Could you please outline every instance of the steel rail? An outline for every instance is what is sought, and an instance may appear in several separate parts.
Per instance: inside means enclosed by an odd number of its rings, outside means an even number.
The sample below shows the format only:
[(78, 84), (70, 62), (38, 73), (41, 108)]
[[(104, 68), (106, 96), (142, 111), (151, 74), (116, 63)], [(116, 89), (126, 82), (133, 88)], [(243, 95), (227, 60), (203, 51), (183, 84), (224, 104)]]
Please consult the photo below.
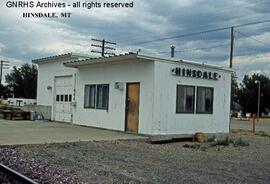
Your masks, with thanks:
[(17, 181), (22, 183), (25, 184), (38, 184), (38, 183), (25, 176), (18, 172), (2, 164), (0, 164), (0, 174), (1, 172), (9, 176)]

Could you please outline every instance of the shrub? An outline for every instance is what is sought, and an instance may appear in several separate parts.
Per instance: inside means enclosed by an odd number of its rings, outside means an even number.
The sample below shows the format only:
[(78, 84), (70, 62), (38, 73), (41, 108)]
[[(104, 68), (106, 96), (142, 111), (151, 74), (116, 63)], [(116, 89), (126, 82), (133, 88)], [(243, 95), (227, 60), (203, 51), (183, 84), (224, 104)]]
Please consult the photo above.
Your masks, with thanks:
[(268, 135), (265, 131), (260, 131), (255, 134), (261, 136), (265, 137), (269, 136), (270, 137), (269, 133)]
[(183, 147), (188, 148), (195, 149), (199, 149), (201, 147), (200, 144), (184, 144)]
[(215, 142), (216, 141), (216, 137), (214, 136), (210, 137), (207, 139), (207, 142)]
[(233, 145), (235, 146), (233, 147), (243, 146), (241, 147), (249, 146), (249, 143), (243, 140), (241, 139), (243, 138), (240, 138), (236, 140), (237, 141), (234, 141)]
[(218, 140), (212, 144), (210, 145), (213, 146), (229, 146), (231, 142), (232, 143), (234, 141), (230, 140), (227, 136), (225, 139)]

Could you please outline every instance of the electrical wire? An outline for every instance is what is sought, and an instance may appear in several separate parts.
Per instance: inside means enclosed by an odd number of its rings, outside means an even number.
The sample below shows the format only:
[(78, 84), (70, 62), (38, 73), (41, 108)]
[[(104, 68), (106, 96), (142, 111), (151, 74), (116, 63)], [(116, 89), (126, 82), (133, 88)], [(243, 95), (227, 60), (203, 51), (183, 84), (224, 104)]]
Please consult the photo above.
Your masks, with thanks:
[(241, 32), (235, 30), (235, 32), (247, 38), (262, 44), (267, 46), (270, 47), (270, 44), (268, 44), (260, 40), (256, 39)]
[[(174, 51), (175, 53), (180, 52), (187, 52), (201, 50), (206, 50), (216, 48), (227, 46), (229, 45), (227, 44), (219, 44), (221, 45), (217, 45), (209, 47), (204, 47), (200, 48), (190, 49), (178, 50)], [(163, 51), (161, 52), (157, 52), (161, 54), (164, 53), (171, 53), (168, 51)]]
[(210, 33), (225, 30), (230, 29), (232, 27), (236, 28), (248, 26), (264, 23), (270, 22), (270, 19), (266, 19), (268, 20), (257, 21), (243, 24), (234, 25), (220, 28), (212, 29), (209, 30), (196, 32), (190, 33), (179, 35), (168, 37), (167, 37), (156, 39), (146, 41), (136, 42), (132, 44), (127, 44), (130, 45), (140, 45), (155, 42), (163, 41), (165, 40), (176, 39), (184, 37), (188, 37), (197, 35), (202, 34)]

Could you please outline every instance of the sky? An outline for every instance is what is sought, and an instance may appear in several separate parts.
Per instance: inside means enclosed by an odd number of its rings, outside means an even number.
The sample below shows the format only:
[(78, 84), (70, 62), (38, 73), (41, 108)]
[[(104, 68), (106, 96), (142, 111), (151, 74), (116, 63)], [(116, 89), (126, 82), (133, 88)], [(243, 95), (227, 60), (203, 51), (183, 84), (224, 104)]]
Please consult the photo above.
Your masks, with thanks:
[[(7, 0), (1, 0), (0, 5), (0, 59), (10, 61), (10, 66), (18, 66), (23, 63), (30, 63), (34, 59), (71, 52), (91, 55), (91, 45), (93, 42), (91, 38), (104, 39), (118, 43), (116, 53), (135, 52), (140, 49), (144, 52), (156, 54), (163, 56), (170, 56), (170, 45), (175, 45), (176, 58), (196, 61), (224, 66), (229, 66), (230, 38), (230, 29), (174, 39), (170, 39), (142, 44), (143, 41), (148, 41), (196, 32), (242, 24), (270, 19), (269, 11), (270, 5), (270, 0), (165, 0), (134, 0), (134, 7), (118, 9), (94, 8), (89, 9), (85, 8), (50, 8), (46, 9), (32, 8), (7, 8), (6, 5)], [(235, 45), (234, 50), (233, 67), (240, 82), (245, 74), (250, 75), (254, 73), (261, 73), (270, 77), (270, 22), (248, 26), (235, 28)], [(22, 18), (22, 12), (72, 12), (71, 18), (65, 19), (27, 18)], [(133, 2), (130, 0), (109, 0), (103, 1), (101, 0), (97, 2)], [(71, 3), (77, 1), (67, 0), (55, 0), (52, 2), (64, 2)], [(8, 73), (11, 70), (5, 70), (4, 73)], [(40, 2), (49, 2), (43, 0)]]

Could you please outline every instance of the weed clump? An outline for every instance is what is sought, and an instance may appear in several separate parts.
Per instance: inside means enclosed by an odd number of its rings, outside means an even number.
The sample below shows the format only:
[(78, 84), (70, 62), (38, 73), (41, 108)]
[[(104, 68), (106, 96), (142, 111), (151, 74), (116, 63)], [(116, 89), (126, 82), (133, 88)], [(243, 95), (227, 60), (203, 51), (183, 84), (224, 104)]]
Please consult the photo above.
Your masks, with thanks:
[(236, 147), (242, 146), (243, 147), (249, 146), (249, 143), (243, 140), (241, 139), (243, 138), (241, 138), (237, 139), (237, 140), (233, 142), (233, 146)]
[(214, 136), (210, 137), (207, 139), (207, 142), (215, 142), (216, 141), (216, 137)]
[(256, 136), (257, 135), (264, 137), (270, 137), (270, 134), (269, 134), (264, 131), (258, 131), (260, 132), (256, 132)]
[(184, 144), (183, 147), (188, 148), (195, 149), (199, 149), (201, 147), (200, 144)]
[(233, 140), (232, 140), (227, 137), (225, 139), (221, 139), (214, 142), (209, 146), (215, 147), (213, 146), (229, 146), (231, 142), (232, 144), (233, 142)]

